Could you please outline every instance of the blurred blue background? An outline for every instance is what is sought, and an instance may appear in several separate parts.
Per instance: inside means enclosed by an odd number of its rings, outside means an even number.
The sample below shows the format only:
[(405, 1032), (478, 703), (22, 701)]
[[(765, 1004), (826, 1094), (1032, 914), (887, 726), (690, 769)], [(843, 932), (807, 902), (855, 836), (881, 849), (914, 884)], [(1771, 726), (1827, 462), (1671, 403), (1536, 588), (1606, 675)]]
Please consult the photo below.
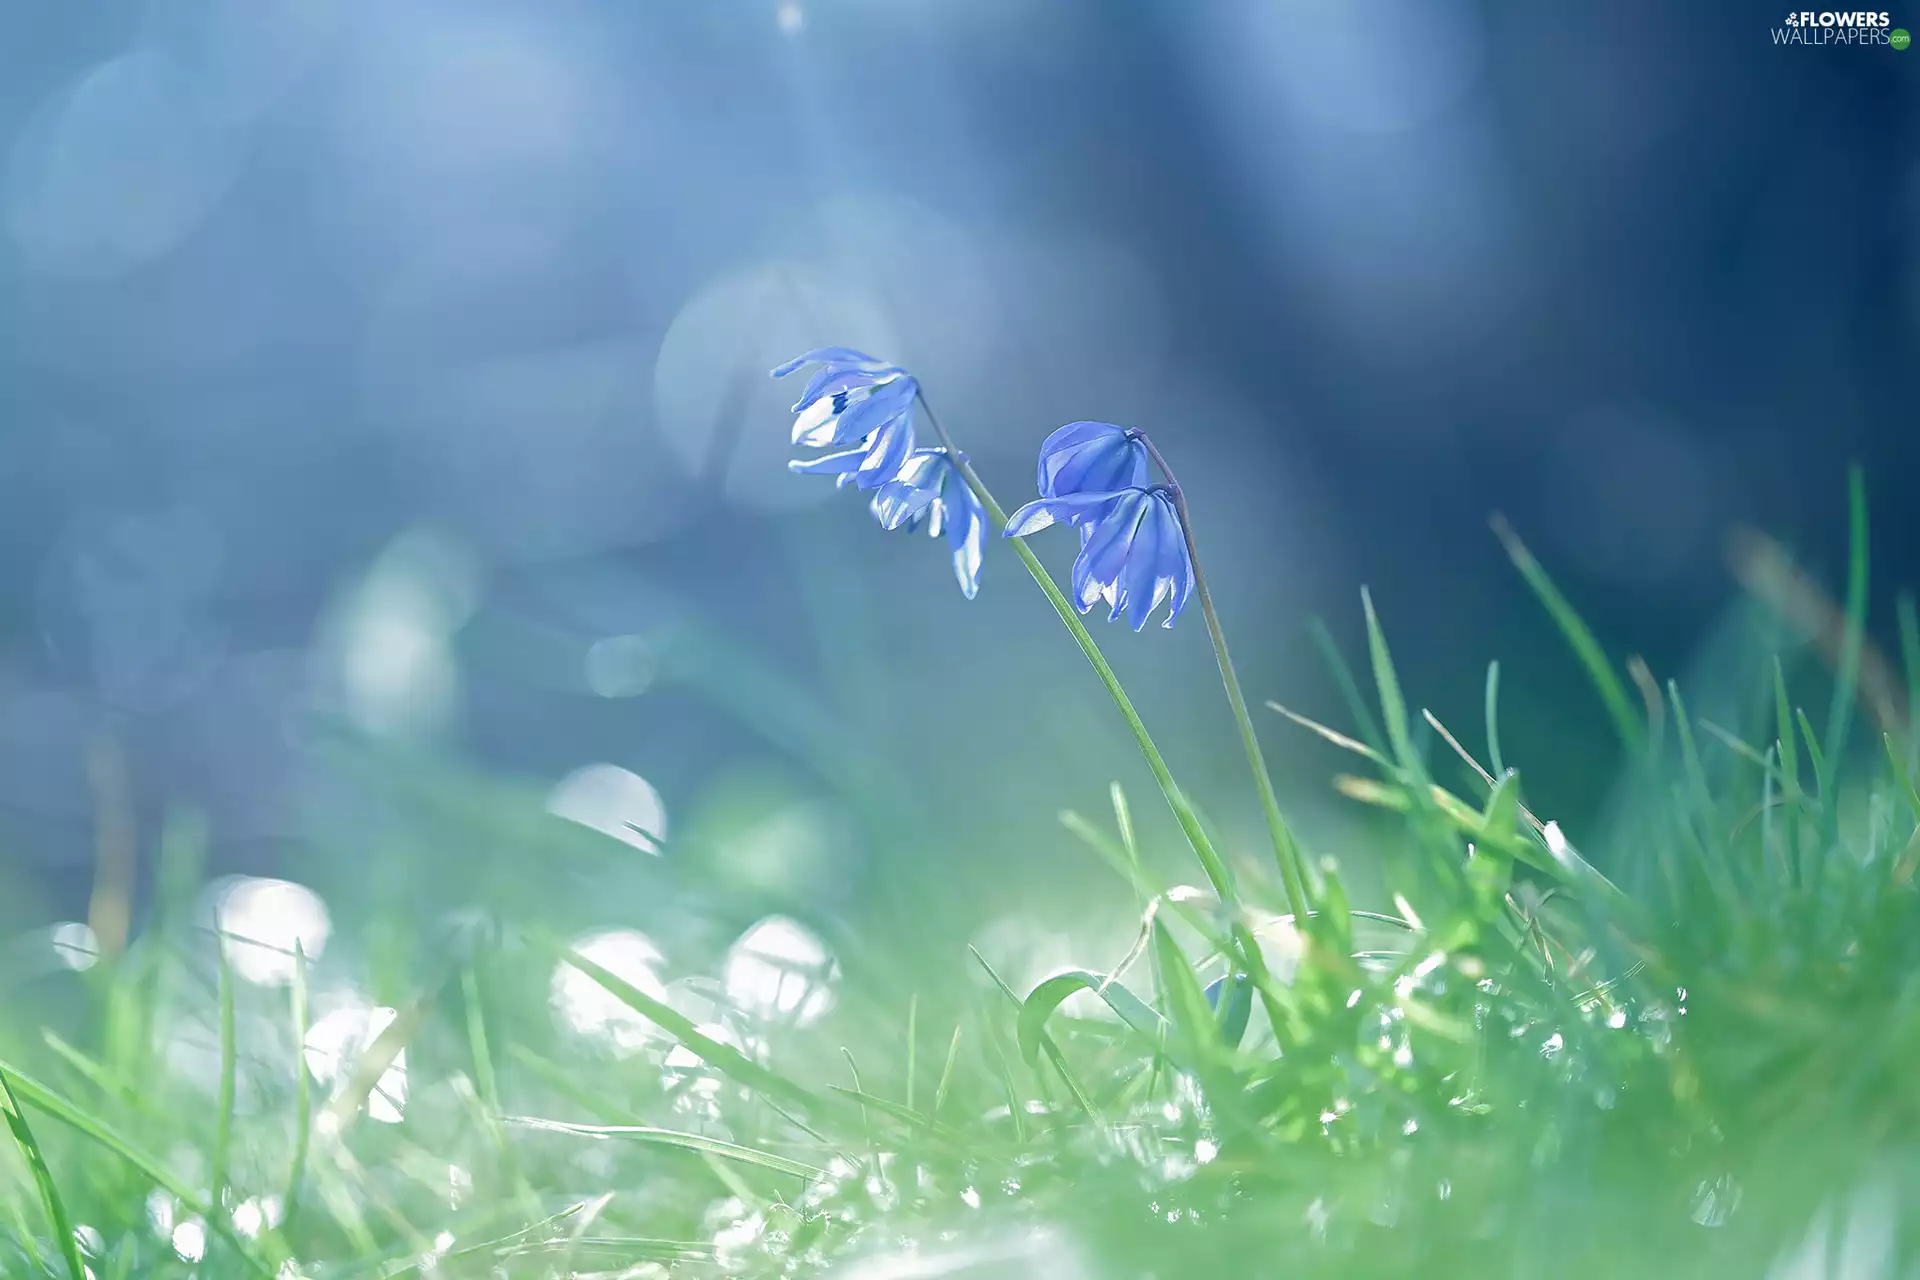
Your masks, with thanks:
[[(1862, 459), (1876, 488), (1876, 580), (1914, 578), (1910, 377), (1917, 312), (1914, 51), (1776, 47), (1761, 5), (1374, 3), (780, 0), (670, 4), (185, 0), (97, 7), (19, 0), (0, 44), (0, 851), (21, 923), (83, 914), (105, 857), (131, 857), (140, 902), (170, 805), (206, 814), (211, 870), (314, 882), (341, 911), (357, 884), (426, 914), (461, 910), (490, 864), (523, 860), (513, 902), (600, 924), (705, 893), (719, 912), (886, 918), (896, 892), (942, 897), (965, 930), (1009, 911), (1078, 916), (1093, 864), (1055, 821), (1062, 806), (1100, 814), (1118, 777), (1157, 836), (1168, 832), (1122, 726), (1013, 557), (991, 547), (980, 599), (965, 603), (937, 544), (876, 530), (856, 499), (785, 471), (791, 386), (764, 371), (808, 346), (845, 341), (906, 363), (1008, 506), (1028, 497), (1035, 446), (1058, 423), (1093, 417), (1148, 427), (1180, 470), (1250, 696), (1346, 720), (1305, 625), (1316, 614), (1357, 654), (1357, 585), (1372, 584), (1414, 700), (1474, 727), (1487, 657), (1507, 667), (1509, 757), (1553, 756), (1533, 795), (1559, 813), (1595, 806), (1613, 775), (1602, 718), (1486, 528), (1504, 510), (1618, 653), (1682, 672), (1733, 598), (1721, 538), (1739, 521), (1776, 530), (1832, 580), (1844, 545), (1845, 464)], [(1198, 618), (1170, 632), (1098, 631), (1178, 770), (1244, 862), (1263, 863), (1259, 823)], [(460, 801), (466, 836), (422, 838), (408, 804), (482, 777), (504, 814), (553, 812), (625, 840), (635, 878), (580, 873), (486, 807)], [(1268, 717), (1280, 791), (1320, 853), (1350, 853), (1327, 748)], [(693, 853), (667, 884), (631, 822)]]

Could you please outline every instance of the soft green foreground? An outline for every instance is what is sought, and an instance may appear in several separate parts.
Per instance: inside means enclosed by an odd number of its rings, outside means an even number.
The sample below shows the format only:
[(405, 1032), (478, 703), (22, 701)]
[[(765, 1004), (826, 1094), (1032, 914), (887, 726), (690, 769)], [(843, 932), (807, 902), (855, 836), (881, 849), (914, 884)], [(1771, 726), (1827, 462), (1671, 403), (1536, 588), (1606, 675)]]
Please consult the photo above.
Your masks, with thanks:
[[(196, 850), (190, 823), (173, 830), (157, 916), (125, 955), (71, 980), (87, 997), (51, 1030), (5, 1029), (9, 1126), (0, 1267), (7, 1276), (836, 1275), (851, 1277), (1500, 1276), (1897, 1276), (1918, 1251), (1902, 1223), (1920, 1203), (1914, 1075), (1920, 1056), (1920, 812), (1910, 705), (1856, 714), (1866, 588), (1863, 508), (1837, 671), (1752, 672), (1754, 714), (1745, 725), (1702, 726), (1672, 689), (1620, 677), (1522, 551), (1515, 556), (1585, 661), (1624, 746), (1623, 818), (1590, 840), (1536, 819), (1500, 750), (1494, 681), (1485, 724), (1439, 731), (1404, 700), (1378, 629), (1370, 653), (1376, 695), (1340, 740), (1356, 757), (1343, 791), (1376, 809), (1391, 901), (1352, 911), (1330, 866), (1320, 866), (1316, 914), (1297, 930), (1273, 913), (1154, 880), (1123, 797), (1067, 826), (1138, 893), (1144, 928), (1121, 973), (1063, 975), (1030, 992), (1007, 989), (976, 956), (860, 956), (847, 944), (840, 1008), (809, 1028), (798, 996), (756, 1020), (694, 984), (644, 991), (580, 956), (534, 921), (507, 918), (400, 938), (388, 1029), (319, 1084), (297, 1064), (314, 1017), (305, 961), (282, 955), (291, 985), (244, 982), (193, 908)], [(557, 1025), (549, 1006), (556, 966), (567, 967), (627, 1037), (624, 1053)], [(1267, 974), (1211, 1007), (1204, 995), (1236, 930), (1259, 937)], [(457, 822), (511, 845), (516, 809), (475, 798)], [(1908, 688), (1920, 688), (1910, 610), (1902, 625)], [(407, 1097), (388, 1096), (404, 1050)], [(1802, 687), (1821, 693), (1809, 715), (1793, 706)]]

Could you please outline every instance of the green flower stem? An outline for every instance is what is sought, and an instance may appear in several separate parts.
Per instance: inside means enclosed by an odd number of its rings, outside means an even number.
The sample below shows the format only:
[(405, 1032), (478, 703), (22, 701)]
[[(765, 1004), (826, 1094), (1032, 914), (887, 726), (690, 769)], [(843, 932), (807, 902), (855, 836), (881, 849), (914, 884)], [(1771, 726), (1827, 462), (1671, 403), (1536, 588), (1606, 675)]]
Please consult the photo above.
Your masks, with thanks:
[(1194, 575), (1194, 585), (1201, 604), (1223, 682), (1261, 802), (1290, 905), (1296, 919), (1304, 922), (1311, 907), (1307, 878), (1298, 847), (1280, 811), (1270, 776), (1202, 567), (1184, 491), (1158, 449), (1143, 431), (1135, 434), (1165, 478), (1180, 521)]
[[(1221, 901), (1231, 912), (1238, 902), (1229, 869), (1212, 844), (1120, 682), (1074, 608), (1045, 567), (1022, 539), (1009, 539), (1020, 558), (1086, 656), (1127, 723), (1155, 779)], [(960, 473), (998, 528), (1005, 529), (1007, 515), (957, 448), (924, 396), (919, 399), (928, 419)]]

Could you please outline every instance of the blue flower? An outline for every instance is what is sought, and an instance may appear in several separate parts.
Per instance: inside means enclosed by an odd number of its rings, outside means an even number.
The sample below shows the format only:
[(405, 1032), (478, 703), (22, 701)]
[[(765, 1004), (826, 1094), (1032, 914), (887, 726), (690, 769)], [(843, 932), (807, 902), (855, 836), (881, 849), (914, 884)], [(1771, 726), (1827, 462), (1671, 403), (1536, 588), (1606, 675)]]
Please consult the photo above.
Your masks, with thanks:
[(1082, 421), (1065, 425), (1052, 433), (1042, 444), (1038, 464), (1037, 490), (1042, 498), (1147, 487), (1149, 476), (1149, 454), (1138, 434), (1110, 423)]
[(927, 448), (914, 452), (901, 468), (896, 478), (880, 486), (870, 504), (873, 515), (887, 531), (903, 527), (913, 530), (925, 524), (931, 537), (945, 533), (952, 549), (956, 577), (965, 596), (971, 600), (977, 593), (983, 554), (985, 511), (945, 448)]
[(895, 478), (914, 449), (913, 415), (918, 383), (902, 369), (847, 347), (829, 347), (810, 351), (772, 370), (772, 377), (783, 377), (808, 364), (821, 364), (792, 410), (796, 414), (792, 442), (803, 447), (835, 450), (810, 459), (790, 461), (790, 469), (801, 474), (835, 474), (841, 487), (852, 483), (865, 490), (877, 489)]
[(1004, 536), (1025, 537), (1059, 521), (1080, 527), (1083, 544), (1071, 571), (1071, 593), (1083, 614), (1102, 598), (1110, 607), (1109, 622), (1124, 612), (1137, 632), (1163, 600), (1171, 603), (1163, 625), (1170, 627), (1183, 609), (1194, 586), (1194, 575), (1182, 524), (1169, 488), (1133, 486), (1114, 491), (1091, 491), (1042, 498), (1019, 509), (1009, 521)]

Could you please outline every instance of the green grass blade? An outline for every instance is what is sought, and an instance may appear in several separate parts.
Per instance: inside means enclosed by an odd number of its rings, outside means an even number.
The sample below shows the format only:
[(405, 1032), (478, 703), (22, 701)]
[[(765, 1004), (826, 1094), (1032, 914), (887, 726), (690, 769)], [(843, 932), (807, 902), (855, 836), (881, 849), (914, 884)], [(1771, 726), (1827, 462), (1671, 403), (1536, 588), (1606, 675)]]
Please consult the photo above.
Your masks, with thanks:
[(1491, 524), (1513, 563), (1551, 617), (1587, 673), (1608, 714), (1623, 745), (1636, 754), (1644, 748), (1644, 731), (1622, 682), (1596, 638), (1503, 516), (1495, 515)]
[(521, 1127), (599, 1139), (616, 1139), (679, 1148), (812, 1181), (824, 1176), (824, 1169), (795, 1160), (702, 1135), (655, 1127), (631, 1125), (590, 1125), (525, 1116), (505, 1116), (505, 1123)]
[(86, 1280), (89, 1274), (82, 1260), (72, 1223), (43, 1154), (4, 1071), (0, 1071), (0, 1103), (4, 1103), (6, 1124), (32, 1175), (52, 1231), (68, 1269), (71, 1280)]
[(932, 1121), (924, 1114), (896, 1101), (841, 1086), (828, 1086), (838, 1095), (900, 1123), (910, 1132), (929, 1135), (959, 1152), (978, 1160), (980, 1156), (971, 1137), (949, 1126)]
[(1489, 663), (1486, 677), (1484, 698), (1486, 737), (1491, 771), (1498, 778), (1506, 773), (1501, 747), (1498, 726), (1498, 699), (1500, 679), (1500, 668), (1497, 660)]
[(962, 1034), (962, 1026), (956, 1023), (945, 1062), (928, 1115), (930, 1122), (937, 1123), (950, 1091), (958, 1058)]
[(1828, 772), (1828, 759), (1804, 711), (1796, 707), (1795, 715), (1814, 775), (1816, 790), (1823, 807), (1828, 810), (1833, 808), (1830, 792), (1830, 778)]
[(506, 1047), (508, 1057), (527, 1069), (558, 1096), (609, 1123), (638, 1125), (642, 1120), (636, 1113), (583, 1086), (560, 1066), (520, 1044), (509, 1042)]
[(1899, 639), (1903, 670), (1908, 698), (1907, 715), (1907, 750), (1909, 771), (1920, 770), (1920, 615), (1913, 593), (1902, 590), (1896, 601)]
[(343, 1134), (369, 1100), (381, 1080), (422, 1025), (441, 983), (436, 984), (410, 1001), (376, 1037), (355, 1063), (344, 1084), (323, 1110), (319, 1121), (323, 1134)]
[(1080, 991), (1092, 991), (1128, 1026), (1146, 1038), (1148, 1044), (1158, 1044), (1168, 1028), (1166, 1019), (1126, 987), (1109, 976), (1077, 969), (1056, 975), (1038, 984), (1022, 1003), (1017, 1025), (1017, 1041), (1023, 1057), (1031, 1064), (1040, 1052), (1042, 1032), (1048, 1020), (1061, 1003)]
[(911, 1110), (914, 1104), (916, 1081), (919, 996), (917, 991), (910, 996), (907, 1025), (905, 1098), (907, 1107)]
[(1667, 692), (1672, 708), (1681, 751), (1684, 771), (1692, 797), (1694, 810), (1709, 841), (1717, 839), (1718, 825), (1715, 820), (1716, 806), (1694, 735), (1691, 722), (1676, 680), (1668, 680)]
[[(1043, 1028), (1038, 1034), (1042, 1051), (1082, 1110), (1098, 1124), (1104, 1123), (1090, 1095), (1072, 1070), (1058, 1044)], [(970, 946), (969, 951), (999, 989), (1013, 1004), (1017, 1011), (1024, 1006), (1021, 998), (976, 948)]]
[[(188, 1214), (200, 1217), (237, 1251), (248, 1267), (262, 1276), (272, 1276), (275, 1267), (264, 1262), (223, 1216), (214, 1213), (210, 1204), (158, 1159), (132, 1142), (113, 1127), (6, 1062), (0, 1060), (0, 1084), (5, 1085), (8, 1101), (23, 1097), (42, 1112), (112, 1152), (178, 1200)], [(274, 1239), (270, 1233), (260, 1238), (263, 1244)]]
[(1122, 848), (1129, 862), (1137, 871), (1141, 862), (1129, 805), (1124, 789), (1118, 781), (1110, 783), (1110, 799)]
[(1780, 766), (1785, 783), (1795, 794), (1800, 791), (1797, 739), (1793, 716), (1780, 659), (1777, 654), (1773, 661), (1773, 682), (1776, 724), (1776, 735), (1780, 753)]
[(1845, 607), (1845, 627), (1837, 663), (1835, 684), (1829, 714), (1825, 750), (1826, 758), (1837, 762), (1843, 753), (1850, 732), (1859, 678), (1868, 603), (1869, 573), (1869, 519), (1864, 473), (1857, 465), (1851, 469), (1849, 479), (1850, 514), (1848, 583)]
[(1363, 587), (1361, 592), (1366, 621), (1370, 656), (1387, 739), (1401, 768), (1416, 782), (1424, 776), (1424, 771), (1412, 740), (1406, 706), (1385, 637), (1368, 590)]
[(1374, 749), (1376, 753), (1384, 755), (1388, 748), (1368, 701), (1362, 694), (1352, 669), (1343, 656), (1324, 622), (1316, 617), (1310, 621), (1310, 634), (1335, 680), (1337, 688), (1352, 717), (1361, 741)]
[(226, 932), (219, 930), (215, 939), (218, 968), (218, 993), (220, 1068), (210, 1181), (212, 1202), (217, 1205), (223, 1203), (228, 1180), (236, 1091), (237, 1049), (236, 1041), (234, 977)]
[(42, 1028), (42, 1040), (77, 1073), (101, 1091), (149, 1119), (165, 1125), (177, 1126), (178, 1117), (163, 1110), (149, 1099), (134, 1083), (70, 1043), (49, 1028)]
[(283, 1224), (290, 1227), (294, 1220), (300, 1198), (311, 1138), (312, 1119), (310, 1081), (306, 1060), (305, 1045), (309, 1030), (309, 999), (304, 948), (296, 940), (290, 987), (290, 1012), (294, 1037), (295, 1111), (295, 1142), (284, 1200)]
[(743, 1053), (702, 1033), (688, 1017), (637, 989), (632, 984), (566, 945), (538, 935), (533, 938), (541, 947), (586, 975), (617, 999), (667, 1033), (708, 1064), (730, 1078), (773, 1099), (815, 1114), (837, 1110), (823, 1097), (760, 1065)]
[(1064, 810), (1058, 816), (1061, 824), (1134, 888), (1137, 899), (1151, 899), (1157, 891), (1133, 858), (1129, 856), (1125, 846), (1115, 840), (1082, 815), (1072, 810)]
[(1891, 733), (1884, 733), (1882, 737), (1884, 749), (1893, 775), (1900, 788), (1901, 793), (1917, 823), (1920, 823), (1920, 792), (1916, 788), (1913, 776), (1908, 770), (1899, 748)]

